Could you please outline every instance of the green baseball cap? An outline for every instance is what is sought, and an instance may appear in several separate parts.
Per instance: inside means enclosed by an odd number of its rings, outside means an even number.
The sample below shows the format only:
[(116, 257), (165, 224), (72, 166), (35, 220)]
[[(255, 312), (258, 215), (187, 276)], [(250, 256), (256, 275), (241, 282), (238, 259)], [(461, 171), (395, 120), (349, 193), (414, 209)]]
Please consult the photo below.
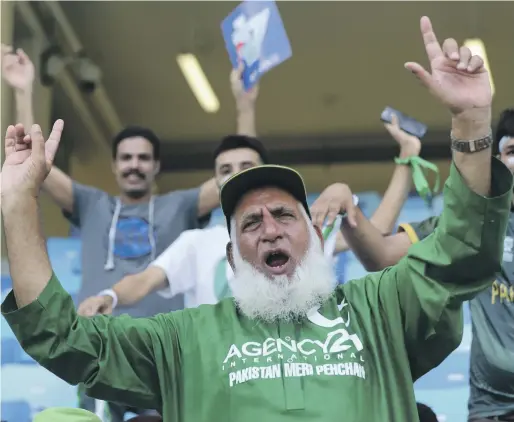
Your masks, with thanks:
[(35, 415), (33, 422), (103, 422), (97, 415), (93, 413), (83, 409), (74, 408), (54, 407), (56, 408), (48, 408), (39, 413)]
[(307, 195), (303, 179), (297, 171), (288, 167), (276, 165), (262, 165), (247, 169), (235, 174), (222, 185), (220, 192), (220, 203), (227, 222), (227, 227), (230, 234), (230, 220), (239, 202), (244, 195), (252, 190), (267, 186), (279, 188), (289, 193), (302, 204), (310, 219), (310, 212), (307, 200)]

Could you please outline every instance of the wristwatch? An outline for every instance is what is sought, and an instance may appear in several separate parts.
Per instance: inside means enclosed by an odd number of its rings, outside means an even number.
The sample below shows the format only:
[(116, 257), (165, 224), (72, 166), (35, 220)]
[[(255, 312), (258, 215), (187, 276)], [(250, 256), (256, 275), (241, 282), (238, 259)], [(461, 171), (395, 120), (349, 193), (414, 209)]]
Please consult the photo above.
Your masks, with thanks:
[(481, 151), (491, 147), (493, 140), (491, 131), (487, 136), (474, 140), (463, 140), (455, 138), (451, 132), (451, 149), (463, 153), (472, 153)]

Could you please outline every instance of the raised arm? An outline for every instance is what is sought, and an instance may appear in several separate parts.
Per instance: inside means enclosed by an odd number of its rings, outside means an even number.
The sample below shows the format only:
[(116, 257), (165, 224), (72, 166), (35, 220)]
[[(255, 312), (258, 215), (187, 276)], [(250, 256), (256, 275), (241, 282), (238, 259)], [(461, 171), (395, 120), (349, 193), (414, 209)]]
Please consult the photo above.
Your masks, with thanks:
[(378, 285), (379, 308), (391, 309), (390, 319), (401, 326), (404, 340), (414, 379), (419, 377), (438, 364), (460, 343), (462, 335), (462, 304), (490, 286), (501, 268), (504, 238), (510, 212), (513, 176), (504, 164), (491, 157), (491, 110), (491, 93), (489, 81), (481, 59), (464, 47), (459, 48), (455, 40), (447, 39), (441, 49), (427, 17), (421, 19), (421, 28), (432, 72), (428, 72), (415, 62), (406, 65), (452, 113), (452, 136), (453, 162), (444, 191), (444, 208), (435, 231), (423, 241), (412, 246), (407, 256), (399, 264), (371, 277)]
[[(501, 267), (503, 241), (509, 217), (512, 192), (512, 174), (500, 161), (494, 159), (491, 172), (492, 178), (488, 197), (476, 193), (467, 183), (455, 161), (452, 165), (450, 176), (445, 185), (444, 194), (445, 205), (437, 227), (433, 233), (411, 247), (406, 255), (399, 263), (380, 272), (372, 273), (363, 279), (350, 282), (345, 287), (354, 294), (364, 294), (371, 303), (371, 307), (376, 313), (376, 323), (385, 326), (393, 344), (398, 345), (398, 353), (404, 354), (409, 361), (414, 381), (442, 362), (461, 343), (463, 326), (462, 319), (462, 304), (490, 286)], [(406, 239), (410, 245), (407, 233), (401, 233)]]
[(74, 207), (73, 180), (65, 173), (58, 168), (54, 166), (51, 170), (43, 185), (43, 189), (56, 203), (61, 209), (72, 214)]
[(334, 255), (350, 248), (352, 250), (368, 271), (375, 271), (397, 263), (399, 259), (405, 255), (410, 243), (408, 236), (404, 232), (391, 236), (384, 236), (379, 229), (366, 218), (358, 208), (353, 206), (351, 202), (352, 195), (348, 185), (337, 183), (326, 188), (311, 207), (311, 212), (314, 224), (321, 227), (325, 219), (329, 226), (334, 220), (338, 213), (348, 212), (347, 203), (351, 208), (355, 224), (350, 224), (350, 219), (343, 217), (341, 229), (337, 234)]
[(166, 288), (166, 276), (163, 270), (157, 267), (149, 266), (142, 272), (126, 276), (114, 285), (111, 290), (99, 292), (97, 296), (92, 296), (81, 302), (78, 308), (78, 314), (87, 317), (99, 314), (111, 314), (114, 308), (118, 306), (132, 305), (138, 302), (155, 290)]
[(359, 260), (368, 271), (380, 271), (387, 267), (397, 264), (402, 257), (406, 256), (411, 245), (425, 238), (434, 232), (440, 217), (431, 217), (418, 223), (406, 223), (400, 224), (398, 232), (388, 236), (384, 236), (359, 212), (357, 228), (353, 228), (346, 223), (343, 227), (343, 233), (351, 248)]
[[(412, 172), (410, 167), (406, 165), (396, 164), (391, 180), (382, 200), (377, 209), (370, 219), (371, 222), (382, 234), (386, 235), (391, 233), (402, 208), (407, 198), (412, 185)], [(384, 124), (388, 132), (393, 137), (400, 147), (400, 151), (399, 158), (419, 157), (421, 147), (421, 143), (418, 138), (403, 131), (399, 126), (396, 116), (393, 116), (393, 124)]]
[(256, 101), (259, 93), (259, 86), (256, 85), (248, 91), (245, 91), (242, 81), (242, 75), (243, 67), (241, 66), (240, 68), (231, 70), (230, 78), (231, 88), (235, 101), (237, 116), (237, 134), (255, 137), (257, 136), (255, 114)]
[(363, 265), (367, 271), (378, 271), (395, 264), (406, 255), (411, 243), (407, 233), (402, 232), (387, 236), (384, 236), (359, 210), (357, 213), (357, 223), (355, 227), (348, 224), (348, 221), (343, 220), (342, 229), (342, 234), (348, 246)]
[[(106, 400), (126, 403), (138, 407), (159, 409), (161, 404), (158, 368), (155, 363), (155, 350), (163, 351), (161, 332), (169, 332), (173, 335), (174, 325), (169, 316), (134, 320), (127, 317), (114, 318), (100, 317), (89, 319), (78, 317), (71, 298), (64, 290), (52, 271), (38, 218), (38, 197), (40, 186), (50, 170), (60, 138), (63, 126), (62, 121), (57, 121), (45, 145), (39, 126), (34, 125), (28, 137), (16, 137), (16, 129), (11, 125), (7, 130), (5, 148), (6, 159), (2, 168), (2, 200), (1, 204), (9, 264), (13, 287), (2, 305), (2, 312), (25, 351), (44, 367), (71, 384), (84, 383), (94, 397)], [(176, 352), (174, 347), (169, 348), (172, 355)]]
[[(382, 248), (387, 244), (388, 247), (394, 246), (392, 242), (403, 242), (402, 238), (383, 238), (382, 236), (390, 233), (407, 198), (411, 185), (412, 173), (410, 167), (402, 164), (396, 164), (390, 183), (377, 209), (370, 219), (371, 226), (366, 222), (359, 223), (352, 234), (338, 232), (334, 255), (352, 248), (357, 256), (365, 254), (369, 257), (364, 256), (362, 261), (368, 270), (376, 270), (378, 264), (382, 265), (387, 262), (397, 263), (388, 257), (386, 261)], [(385, 127), (400, 146), (400, 158), (406, 158), (419, 155), (421, 144), (418, 138), (408, 134), (400, 129), (396, 117), (393, 117), (393, 124), (386, 124)], [(350, 245), (347, 241), (347, 236), (352, 236)], [(364, 218), (361, 213), (358, 218), (361, 222)], [(379, 262), (373, 258), (380, 258)]]
[[(23, 50), (19, 49), (14, 53), (11, 46), (2, 45), (2, 74), (4, 79), (14, 90), (15, 95), (16, 121), (20, 122), (28, 131), (34, 123), (33, 100), (34, 66), (30, 59)], [(43, 188), (62, 209), (71, 213), (73, 209), (73, 198), (72, 179), (60, 170), (54, 167), (46, 179)]]
[[(401, 164), (397, 164), (388, 187), (380, 204), (368, 222), (364, 216), (359, 212), (357, 225), (354, 229), (350, 228), (346, 229), (347, 224), (342, 226), (343, 230), (338, 233), (335, 254), (351, 249), (357, 255), (368, 271), (374, 271), (385, 266), (394, 264), (399, 261), (394, 259), (393, 251), (398, 249), (398, 245), (404, 245), (408, 244), (400, 233), (399, 235), (383, 237), (391, 232), (408, 195), (411, 185), (412, 172), (408, 166)], [(416, 155), (420, 152), (416, 147), (419, 142), (418, 138), (406, 134), (398, 129), (403, 134), (397, 136), (405, 136), (406, 146), (402, 146), (400, 157), (404, 158)], [(393, 245), (396, 249), (385, 252), (384, 248), (390, 249)]]
[[(378, 295), (367, 292), (367, 296), (378, 301), (371, 306), (375, 309), (388, 309), (386, 324), (391, 324), (392, 342), (406, 345), (407, 356), (410, 362), (414, 381), (437, 365), (460, 344), (462, 336), (462, 304), (490, 286), (501, 267), (504, 237), (509, 217), (512, 194), (512, 174), (502, 163), (489, 155), (485, 165), (482, 151), (464, 156), (464, 163), (455, 154), (449, 177), (444, 190), (444, 209), (440, 218), (432, 218), (416, 225), (404, 225), (404, 232), (391, 237), (403, 240), (395, 245), (396, 260), (403, 254), (407, 254), (397, 265), (379, 273), (374, 273), (348, 287), (355, 289), (378, 289)], [(465, 129), (459, 127), (463, 119), (453, 122), (454, 134)], [(485, 187), (481, 181), (484, 176), (490, 180), (490, 187)], [(389, 252), (384, 240), (382, 247), (384, 254)], [(489, 177), (483, 174), (481, 167), (489, 171)], [(395, 330), (394, 326), (402, 326), (402, 331)], [(469, 125), (475, 125), (475, 120)]]
[(16, 121), (21, 122), (25, 128), (30, 129), (34, 121), (32, 98), (33, 85), (35, 74), (35, 68), (29, 57), (25, 53), (22, 49), (13, 50), (12, 46), (1, 44), (2, 62), (2, 76), (4, 80), (9, 86), (13, 88), (14, 92), (16, 115)]
[[(255, 112), (255, 104), (258, 94), (258, 86), (255, 87), (249, 92), (244, 91), (241, 80), (241, 69), (233, 69), (230, 75), (231, 88), (235, 99), (237, 115), (237, 133), (239, 134), (256, 137)], [(215, 208), (219, 206), (219, 189), (214, 178), (207, 180), (201, 187), (198, 205), (198, 217), (201, 218), (208, 214)]]
[(445, 206), (437, 227), (433, 234), (410, 248), (408, 254), (399, 264), (384, 271), (379, 289), (382, 304), (388, 306), (394, 304), (398, 306), (403, 323), (405, 340), (414, 378), (418, 378), (438, 364), (461, 342), (462, 324), (461, 304), (491, 285), (501, 267), (503, 242), (509, 216), (512, 193), (512, 174), (500, 161), (494, 160), (488, 198), (478, 194), (468, 184), (456, 161), (452, 166), (451, 173), (444, 190)]

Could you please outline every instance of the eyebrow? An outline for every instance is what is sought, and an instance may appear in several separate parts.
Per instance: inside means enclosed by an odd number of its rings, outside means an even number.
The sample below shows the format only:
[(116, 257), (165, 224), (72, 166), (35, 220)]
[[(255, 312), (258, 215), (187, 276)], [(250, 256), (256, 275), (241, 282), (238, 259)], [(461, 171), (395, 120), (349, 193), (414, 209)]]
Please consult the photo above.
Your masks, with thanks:
[[(243, 166), (248, 166), (248, 165), (252, 166), (256, 166), (257, 164), (256, 162), (249, 160), (248, 160), (238, 163), (238, 165)], [(220, 165), (220, 170), (232, 168), (233, 167), (233, 163), (225, 163)]]
[[(249, 212), (242, 215), (240, 225), (242, 226), (246, 223), (253, 221), (257, 221), (262, 218), (262, 211), (261, 210), (257, 211)], [(294, 208), (286, 205), (278, 205), (268, 210), (274, 216), (279, 216), (287, 212), (295, 215)]]
[(139, 157), (140, 158), (151, 158), (151, 154), (149, 153), (140, 153), (136, 154), (128, 153), (120, 153), (120, 158), (129, 158), (135, 156)]

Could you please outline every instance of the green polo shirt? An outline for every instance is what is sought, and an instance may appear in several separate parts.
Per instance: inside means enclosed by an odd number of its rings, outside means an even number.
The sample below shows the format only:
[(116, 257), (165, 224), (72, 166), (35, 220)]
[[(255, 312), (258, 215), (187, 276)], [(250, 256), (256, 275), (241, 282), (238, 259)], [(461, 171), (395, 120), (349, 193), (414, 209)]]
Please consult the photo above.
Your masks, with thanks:
[(36, 301), (18, 310), (13, 293), (9, 294), (2, 306), (2, 312), (26, 352), (47, 369), (71, 384), (84, 383), (92, 397), (160, 411), (166, 422), (219, 422), (380, 421), (413, 421), (418, 419), (412, 382), (442, 362), (460, 343), (462, 334), (462, 303), (490, 286), (501, 264), (503, 241), (509, 215), (513, 177), (500, 161), (493, 160), (492, 198), (483, 198), (469, 190), (454, 166), (445, 185), (445, 205), (436, 233), (411, 247), (408, 255), (395, 266), (337, 287), (328, 301), (299, 322), (268, 324), (247, 318), (239, 312), (230, 298), (216, 304), (139, 319), (122, 316), (78, 317), (71, 299), (54, 275)]

